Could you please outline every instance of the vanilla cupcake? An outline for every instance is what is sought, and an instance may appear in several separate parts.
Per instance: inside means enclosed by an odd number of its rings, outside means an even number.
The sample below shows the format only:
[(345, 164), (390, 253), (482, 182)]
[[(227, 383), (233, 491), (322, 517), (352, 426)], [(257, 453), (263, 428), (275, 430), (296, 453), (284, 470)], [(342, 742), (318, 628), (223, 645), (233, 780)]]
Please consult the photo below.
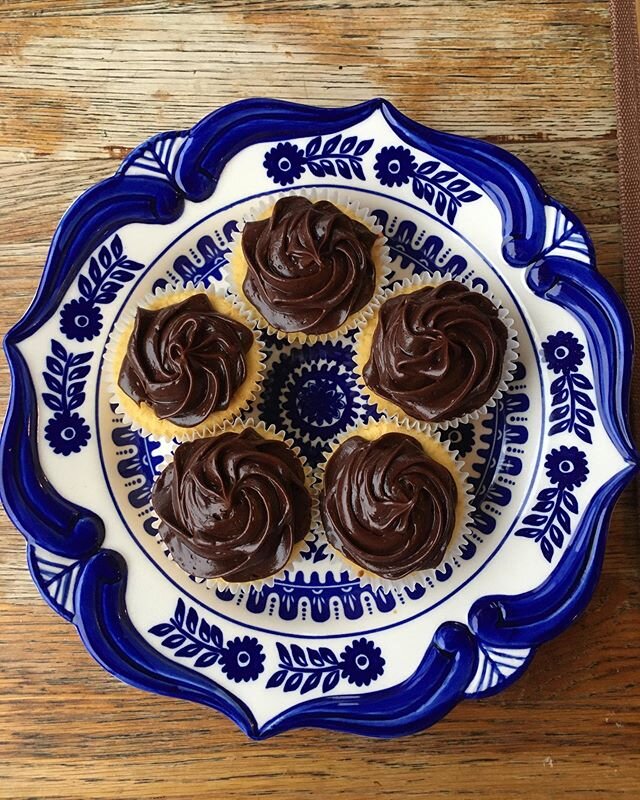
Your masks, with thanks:
[(184, 440), (203, 435), (239, 415), (254, 397), (260, 380), (264, 357), (258, 334), (251, 322), (233, 302), (210, 291), (190, 287), (180, 291), (168, 290), (148, 297), (130, 318), (119, 323), (108, 345), (107, 356), (113, 398), (119, 412), (135, 428), (162, 438)]
[(186, 573), (209, 586), (259, 586), (277, 576), (299, 553), (311, 527), (315, 511), (310, 472), (298, 450), (279, 433), (260, 424), (237, 420), (214, 435), (179, 444), (152, 488), (152, 504), (159, 519), (158, 538), (172, 558)]
[(320, 513), (327, 540), (343, 560), (350, 574), (374, 585), (391, 588), (400, 584), (411, 586), (422, 581), (427, 573), (442, 562), (450, 548), (460, 541), (470, 521), (470, 495), (467, 477), (459, 463), (443, 442), (425, 432), (392, 422), (381, 421), (355, 427), (333, 448), (323, 468), (320, 498)]
[(427, 278), (416, 276), (389, 290), (359, 331), (356, 342), (356, 373), (363, 392), (381, 413), (423, 428), (435, 423), (444, 427), (477, 418), (503, 394), (515, 368), (516, 344), (515, 330), (507, 312), (494, 298), (459, 281), (436, 274)]
[(385, 240), (376, 221), (340, 192), (326, 193), (311, 192), (309, 198), (299, 194), (280, 197), (275, 203), (252, 210), (242, 228), (230, 256), (230, 280), (232, 288), (258, 323), (280, 338), (309, 343), (335, 338), (359, 324), (373, 301), (380, 293), (389, 262)]

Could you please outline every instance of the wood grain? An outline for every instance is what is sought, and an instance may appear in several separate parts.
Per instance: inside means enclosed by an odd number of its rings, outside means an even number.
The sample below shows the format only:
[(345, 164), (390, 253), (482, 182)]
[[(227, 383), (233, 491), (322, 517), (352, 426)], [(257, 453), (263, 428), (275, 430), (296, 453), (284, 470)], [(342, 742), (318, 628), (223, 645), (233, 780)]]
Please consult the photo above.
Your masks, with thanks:
[[(304, 102), (341, 105), (383, 94), (409, 115), (432, 126), (499, 142), (527, 161), (549, 191), (580, 213), (592, 233), (601, 270), (621, 291), (622, 273), (617, 188), (616, 136), (611, 74), (608, 13), (606, 0), (421, 0), (304, 0), (209, 1), (117, 0), (3, 0), (0, 16), (0, 325), (3, 331), (21, 316), (37, 284), (50, 237), (63, 210), (82, 189), (113, 172), (122, 156), (148, 135), (163, 129), (187, 127), (216, 106), (244, 96), (271, 95)], [(44, 606), (26, 571), (23, 540), (4, 516), (0, 525), (0, 798), (239, 798), (276, 796), (288, 800), (315, 790), (322, 798), (383, 796), (389, 798), (605, 798), (640, 795), (640, 549), (633, 494), (629, 488), (613, 514), (602, 578), (587, 612), (568, 631), (540, 651), (525, 677), (501, 695), (481, 702), (464, 703), (434, 729), (408, 739), (384, 743), (315, 731), (298, 731), (258, 744), (247, 741), (226, 719), (201, 707), (141, 693), (110, 678), (86, 654), (73, 629)], [(9, 374), (3, 361), (0, 371), (0, 403), (6, 406)]]

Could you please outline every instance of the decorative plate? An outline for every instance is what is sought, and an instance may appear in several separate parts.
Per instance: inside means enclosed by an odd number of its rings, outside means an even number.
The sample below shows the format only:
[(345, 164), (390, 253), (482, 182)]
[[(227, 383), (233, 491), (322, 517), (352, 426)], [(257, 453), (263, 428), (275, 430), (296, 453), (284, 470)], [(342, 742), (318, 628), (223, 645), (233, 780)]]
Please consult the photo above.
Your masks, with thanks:
[[(618, 296), (596, 271), (592, 244), (577, 217), (543, 192), (532, 173), (512, 155), (492, 145), (433, 131), (409, 120), (380, 98), (350, 108), (324, 109), (259, 99), (238, 102), (212, 113), (190, 131), (158, 134), (131, 153), (114, 176), (86, 191), (65, 214), (55, 234), (34, 303), (4, 339), (13, 385), (1, 443), (2, 496), (7, 512), (26, 538), (29, 569), (46, 602), (76, 626), (86, 647), (106, 669), (133, 686), (206, 704), (225, 713), (251, 737), (263, 738), (294, 727), (315, 726), (374, 736), (406, 735), (431, 725), (462, 699), (485, 696), (506, 687), (525, 670), (539, 644), (561, 632), (587, 604), (599, 574), (610, 511), (638, 464), (626, 421), (633, 338), (628, 316)], [(225, 285), (225, 253), (242, 212), (258, 198), (296, 187), (341, 187), (376, 216), (389, 240), (394, 281), (422, 272), (447, 271), (489, 289), (511, 311), (519, 336), (519, 362), (508, 393), (482, 420), (449, 428), (443, 435), (463, 459), (474, 487), (474, 526), (464, 540), (419, 586), (388, 591), (370, 588), (344, 574), (319, 537), (305, 548), (302, 565), (259, 591), (210, 590), (188, 578), (157, 545), (149, 491), (165, 451), (158, 441), (134, 433), (111, 409), (103, 366), (105, 344), (118, 318), (154, 288), (189, 282)], [(335, 343), (292, 347), (272, 338), (264, 388), (252, 415), (289, 433), (314, 465), (326, 444), (351, 424), (375, 413), (360, 397), (353, 378), (352, 334)]]

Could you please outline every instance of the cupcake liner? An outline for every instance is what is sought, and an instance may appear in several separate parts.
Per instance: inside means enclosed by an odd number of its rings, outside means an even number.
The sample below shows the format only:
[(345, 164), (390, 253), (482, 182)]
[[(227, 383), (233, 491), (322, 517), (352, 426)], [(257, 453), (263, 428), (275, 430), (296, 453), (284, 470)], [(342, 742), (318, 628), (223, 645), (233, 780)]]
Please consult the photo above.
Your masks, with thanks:
[[(460, 424), (479, 419), (490, 407), (494, 406), (506, 391), (515, 369), (518, 350), (517, 335), (514, 322), (506, 308), (499, 302), (491, 292), (478, 289), (468, 280), (445, 273), (434, 272), (431, 276), (415, 275), (402, 281), (385, 291), (379, 301), (367, 310), (366, 318), (356, 335), (355, 344), (355, 374), (358, 386), (363, 396), (381, 413), (390, 418), (406, 424), (413, 428), (427, 432), (435, 429), (444, 430), (455, 428)], [(501, 378), (496, 390), (484, 405), (473, 411), (448, 420), (440, 421), (425, 421), (419, 420), (410, 415), (394, 402), (379, 395), (367, 385), (363, 375), (365, 366), (370, 356), (372, 337), (378, 322), (379, 311), (384, 302), (399, 294), (410, 293), (426, 286), (437, 286), (447, 281), (458, 281), (472, 291), (478, 292), (490, 300), (497, 309), (499, 317), (507, 329), (507, 342)]]
[[(286, 571), (293, 569), (302, 561), (301, 554), (311, 537), (317, 530), (319, 526), (319, 506), (312, 471), (305, 458), (292, 440), (272, 425), (267, 427), (262, 422), (249, 418), (228, 421), (215, 430), (215, 436), (229, 432), (239, 433), (248, 428), (252, 428), (264, 437), (284, 442), (299, 459), (304, 471), (306, 485), (311, 497), (311, 521), (308, 533), (303, 539), (294, 544), (290, 558), (282, 569), (270, 576), (252, 581), (228, 581), (222, 578), (202, 578), (191, 575), (187, 571), (181, 570), (188, 575), (198, 584), (204, 584), (207, 589), (228, 589), (234, 592), (253, 589), (258, 590), (266, 586), (272, 586), (276, 579), (283, 577)], [(169, 549), (158, 532), (155, 538), (168, 560), (175, 561)], [(159, 475), (173, 461), (173, 453), (165, 458), (159, 469)]]
[[(456, 522), (454, 532), (441, 562), (443, 563), (454, 553), (457, 546), (464, 541), (464, 534), (469, 532), (469, 527), (472, 522), (472, 496), (469, 479), (460, 459), (456, 456), (447, 443), (426, 431), (414, 428), (397, 420), (382, 420), (359, 425), (355, 425), (340, 437), (327, 453), (317, 472), (317, 493), (319, 497), (327, 463), (337, 448), (350, 437), (357, 435), (372, 440), (380, 437), (387, 433), (404, 433), (417, 439), (427, 454), (448, 468), (455, 480), (458, 491), (458, 500), (456, 508)], [(427, 579), (435, 580), (435, 571), (437, 567), (413, 572), (403, 578), (393, 580), (382, 577), (352, 562), (347, 556), (337, 549), (325, 538), (329, 547), (343, 570), (347, 571), (350, 577), (375, 590), (379, 588), (388, 591), (400, 590), (404, 587), (412, 589), (417, 585), (423, 585)]]
[[(111, 400), (116, 406), (116, 410), (133, 429), (166, 440), (189, 441), (212, 433), (227, 421), (234, 419), (247, 410), (257, 395), (262, 381), (266, 357), (260, 333), (254, 322), (244, 311), (238, 303), (234, 303), (232, 299), (212, 289), (187, 283), (183, 289), (168, 288), (147, 294), (141, 303), (126, 310), (115, 325), (106, 347), (105, 362), (108, 379), (107, 385)], [(216, 411), (199, 425), (189, 428), (179, 426), (167, 420), (160, 420), (145, 402), (139, 405), (124, 393), (117, 382), (119, 372), (133, 326), (138, 306), (142, 306), (150, 309), (163, 307), (201, 293), (206, 294), (212, 299), (214, 307), (225, 315), (246, 325), (254, 334), (254, 343), (247, 356), (247, 377), (236, 392), (227, 409)]]
[[(387, 240), (382, 234), (382, 228), (371, 214), (369, 208), (360, 206), (345, 190), (326, 188), (312, 188), (281, 192), (263, 198), (243, 213), (227, 256), (229, 265), (229, 285), (231, 291), (254, 322), (273, 336), (292, 342), (311, 344), (335, 340), (361, 324), (365, 320), (368, 309), (381, 298), (390, 273), (391, 258), (386, 244)], [(241, 246), (242, 231), (246, 222), (269, 218), (273, 207), (278, 200), (291, 196), (304, 196), (312, 202), (324, 200), (331, 202), (344, 213), (363, 224), (379, 236), (372, 247), (372, 255), (376, 270), (376, 288), (370, 301), (361, 309), (348, 317), (347, 321), (334, 331), (321, 334), (306, 334), (302, 332), (286, 332), (272, 326), (246, 297), (243, 290), (243, 283), (246, 272), (246, 264)]]

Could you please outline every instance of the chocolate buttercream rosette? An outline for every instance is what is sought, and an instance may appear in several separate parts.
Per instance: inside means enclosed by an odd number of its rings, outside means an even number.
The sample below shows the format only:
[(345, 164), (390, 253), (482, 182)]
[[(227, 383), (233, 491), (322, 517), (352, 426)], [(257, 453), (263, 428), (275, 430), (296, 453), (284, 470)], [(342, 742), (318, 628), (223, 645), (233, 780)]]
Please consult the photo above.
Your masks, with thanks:
[(260, 200), (243, 215), (228, 256), (230, 289), (256, 324), (281, 340), (311, 344), (335, 340), (364, 321), (369, 310), (380, 298), (389, 273), (390, 256), (381, 227), (372, 215), (346, 192), (341, 190), (315, 188), (281, 193)]
[(515, 370), (518, 345), (515, 325), (509, 313), (492, 293), (458, 277), (437, 273), (430, 275), (415, 275), (387, 289), (378, 303), (370, 310), (356, 337), (355, 346), (355, 373), (362, 395), (383, 414), (418, 429), (429, 430), (436, 426), (443, 430), (479, 418), (504, 394)]
[[(211, 436), (181, 443), (162, 465), (152, 491), (152, 502), (158, 520), (156, 540), (167, 558), (174, 563), (196, 583), (209, 589), (250, 590), (273, 585), (275, 580), (304, 563), (301, 555), (319, 526), (318, 505), (312, 470), (294, 442), (275, 427), (247, 418), (227, 422)], [(208, 535), (223, 546), (210, 561), (225, 570), (227, 574), (207, 577), (195, 565), (206, 565), (207, 559), (194, 558), (189, 565), (189, 546), (184, 547), (185, 512), (190, 517), (202, 518), (210, 527)], [(189, 503), (181, 509), (174, 508), (176, 493), (165, 491), (164, 508), (158, 499), (169, 469), (175, 469), (176, 459), (180, 459), (183, 479), (186, 470), (192, 470), (183, 498)], [(229, 433), (238, 437), (259, 436), (262, 441), (257, 456), (252, 452), (253, 442), (220, 440)], [(258, 578), (243, 573), (267, 562), (272, 563), (277, 562), (271, 574)], [(278, 532), (282, 539), (274, 549), (269, 535), (274, 530), (263, 525), (268, 519), (285, 529)], [(269, 474), (267, 467), (270, 457), (282, 458), (280, 447), (286, 447), (285, 460), (274, 474)], [(216, 519), (212, 519), (210, 503), (225, 509)], [(184, 458), (176, 454), (180, 447), (187, 448)], [(188, 448), (203, 448), (203, 452), (188, 453)], [(280, 446), (275, 452), (269, 449), (269, 443)], [(194, 469), (193, 460), (201, 462)], [(176, 479), (175, 472), (170, 477), (173, 483)]]
[(182, 289), (165, 289), (148, 294), (138, 306), (130, 309), (117, 321), (108, 343), (105, 356), (109, 390), (117, 411), (132, 428), (165, 440), (187, 441), (207, 434), (246, 411), (257, 393), (263, 377), (265, 355), (259, 330), (237, 302), (219, 292), (189, 283)]
[(461, 461), (439, 436), (394, 420), (381, 420), (354, 427), (340, 437), (328, 453), (318, 472), (319, 513), (327, 542), (340, 565), (352, 578), (372, 587), (390, 591), (422, 585), (429, 579), (435, 580), (435, 569), (458, 550), (471, 523), (472, 497), (469, 479)]

